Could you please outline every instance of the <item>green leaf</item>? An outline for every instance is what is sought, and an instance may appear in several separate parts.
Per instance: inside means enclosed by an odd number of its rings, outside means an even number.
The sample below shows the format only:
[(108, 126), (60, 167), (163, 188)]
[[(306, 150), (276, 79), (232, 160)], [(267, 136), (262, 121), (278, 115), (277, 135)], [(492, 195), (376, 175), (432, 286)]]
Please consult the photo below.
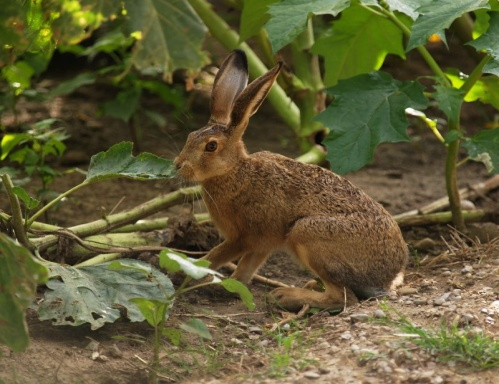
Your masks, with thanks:
[(417, 10), (418, 8), (431, 2), (433, 0), (386, 0), (390, 10), (393, 11), (397, 11), (405, 14), (409, 16), (413, 21), (417, 18), (419, 14)]
[(132, 150), (133, 144), (130, 142), (122, 142), (112, 146), (108, 151), (98, 153), (91, 158), (90, 164), (86, 179), (86, 182), (91, 182), (120, 177), (126, 177), (139, 180), (169, 178), (174, 177), (174, 168), (171, 160), (161, 158), (151, 153), (141, 153), (136, 157), (132, 156)]
[(23, 188), (16, 186), (12, 189), (12, 190), (15, 195), (23, 202), (28, 210), (31, 210), (35, 208), (39, 205), (40, 201), (36, 199), (31, 197)]
[(81, 53), (81, 55), (87, 55), (92, 57), (102, 52), (107, 53), (111, 53), (117, 51), (125, 50), (134, 43), (134, 37), (126, 37), (119, 29), (115, 29), (99, 37), (95, 43), (91, 46), (84, 49)]
[(35, 72), (33, 68), (25, 61), (18, 61), (2, 69), (2, 74), (8, 82), (11, 88), (14, 89), (15, 94), (18, 95), (23, 91), (31, 86), (31, 78)]
[(173, 71), (177, 69), (187, 69), (198, 70), (208, 62), (208, 58), (201, 49), (202, 44), (207, 30), (205, 26), (186, 0), (145, 0), (141, 1), (131, 0), (125, 0), (124, 3), (127, 10), (128, 18), (124, 25), (124, 30), (129, 34), (136, 33), (133, 35), (139, 39), (134, 45), (132, 52), (132, 62), (140, 71), (152, 66), (162, 70), (166, 78), (170, 78)]
[(253, 300), (253, 296), (249, 290), (244, 284), (237, 280), (230, 278), (228, 278), (221, 281), (220, 285), (228, 291), (232, 293), (237, 293), (240, 297), (243, 302), (249, 310), (254, 310), (256, 306)]
[(270, 5), (280, 0), (244, 0), (240, 23), (240, 29), (239, 33), (240, 37), (240, 43), (259, 33), (265, 23), (270, 19), (270, 15), (267, 13), (269, 4)]
[(214, 276), (214, 283), (220, 282), (220, 278), (217, 276), (222, 276), (221, 274), (206, 267), (205, 260), (198, 260), (189, 258), (182, 254), (176, 253), (170, 250), (162, 250), (159, 255), (159, 261), (160, 267), (165, 269), (168, 271), (173, 273), (181, 271), (194, 279), (198, 280), (210, 275)]
[(154, 327), (167, 318), (168, 312), (171, 307), (172, 303), (163, 301), (153, 300), (142, 298), (133, 298), (129, 300), (136, 305), (149, 324)]
[(493, 74), (494, 75), (499, 77), (499, 60), (491, 60), (485, 65), (482, 71), (485, 73)]
[[(497, 91), (499, 88), (499, 77), (495, 76), (482, 76), (473, 86), (465, 96), (463, 101), (470, 102), (478, 100), (484, 103), (490, 104), (499, 110), (499, 92)], [(446, 75), (451, 81), (453, 87), (460, 88), (464, 83), (467, 77), (461, 73), (456, 69), (450, 69), (446, 71)]]
[(4, 234), (0, 232), (0, 343), (7, 345), (9, 348), (16, 352), (26, 349), (29, 343), (28, 330), (25, 318), (25, 311), (29, 306), (35, 297), (36, 285), (46, 281), (48, 274), (47, 268), (34, 259), (28, 250), (20, 246), (15, 242)]
[(340, 19), (334, 23), (332, 33), (328, 36), (318, 39), (312, 48), (312, 52), (323, 56), (325, 60), (325, 73), (324, 81), (327, 87), (336, 84), (338, 80), (379, 69), (383, 63), (386, 55), (391, 53), (404, 58), (403, 37), (402, 31), (388, 19), (378, 16), (359, 6), (353, 6), (343, 11)]
[(162, 335), (168, 338), (170, 341), (174, 346), (179, 346), (182, 335), (181, 331), (177, 329), (173, 328), (164, 328), (162, 331)]
[(0, 160), (4, 160), (15, 147), (19, 144), (26, 140), (30, 140), (30, 135), (22, 133), (21, 134), (17, 133), (13, 133), (11, 134), (4, 134), (4, 135), (0, 143), (1, 153)]
[(494, 60), (499, 61), (499, 12), (490, 12), (489, 15), (490, 15), (489, 26), (486, 32), (476, 39), (472, 41), (467, 43), (472, 46), (476, 49), (480, 51), (484, 51), (494, 59)]
[(82, 73), (69, 80), (59, 83), (56, 87), (49, 91), (48, 96), (53, 97), (70, 94), (71, 93), (78, 88), (85, 85), (93, 84), (97, 81), (97, 76), (92, 73)]
[(132, 86), (131, 87), (123, 89), (117, 94), (116, 98), (105, 102), (102, 104), (102, 108), (104, 116), (114, 117), (122, 120), (128, 122), (133, 115), (138, 111), (140, 102), (141, 92), (141, 88)]
[(492, 173), (499, 173), (499, 128), (493, 129), (484, 129), (473, 136), (464, 140), (461, 145), (466, 148), (471, 159), (483, 162), (486, 166), (488, 171)]
[(315, 15), (322, 15), (327, 14), (335, 16), (349, 6), (350, 0), (337, 0), (333, 2), (330, 0), (317, 0), (313, 1), (305, 0), (286, 0), (269, 6), (269, 13), (272, 17), (266, 25), (273, 52), (277, 52), (283, 47), (291, 42), (302, 32), (306, 29), (308, 17), (312, 14)]
[(403, 82), (393, 79), (389, 74), (382, 72), (373, 72), (345, 80), (340, 80), (338, 84), (326, 90), (328, 94), (335, 97), (334, 101), (320, 114), (315, 119), (322, 122), (331, 131), (324, 142), (328, 149), (327, 158), (330, 162), (334, 171), (341, 174), (359, 169), (372, 160), (373, 154), (377, 145), (383, 142), (409, 141), (406, 131), (408, 125), (405, 113), (406, 108), (422, 109), (426, 107), (427, 101), (423, 94), (423, 86), (414, 82)]
[(412, 28), (412, 32), (407, 45), (406, 51), (409, 51), (418, 46), (424, 45), (429, 37), (434, 34), (438, 34), (446, 45), (445, 35), (442, 32), (451, 25), (454, 20), (460, 17), (464, 14), (482, 8), (491, 8), (488, 4), (488, 0), (435, 0), (417, 9), (420, 14), (414, 23)]
[[(47, 284), (48, 290), (44, 293), (45, 299), (34, 308), (38, 310), (40, 320), (52, 320), (54, 325), (70, 325), (77, 326), (88, 322), (93, 330), (100, 328), (106, 323), (112, 323), (121, 317), (121, 308), (129, 321), (136, 322), (145, 320), (145, 316), (141, 312), (136, 304), (130, 301), (136, 298), (165, 302), (175, 293), (172, 284), (168, 277), (148, 264), (137, 260), (123, 259), (119, 261), (125, 268), (117, 269), (108, 269), (109, 263), (103, 263), (99, 265), (76, 268), (68, 266), (50, 266), (50, 278)], [(170, 307), (173, 302), (169, 302)]]
[(180, 325), (180, 328), (185, 331), (192, 333), (199, 336), (199, 337), (204, 338), (212, 341), (212, 337), (208, 329), (204, 323), (199, 319), (193, 318)]
[(438, 103), (440, 109), (445, 113), (449, 120), (458, 121), (460, 113), (460, 109), (463, 102), (463, 92), (455, 88), (437, 84), (434, 86), (435, 90), (433, 96)]

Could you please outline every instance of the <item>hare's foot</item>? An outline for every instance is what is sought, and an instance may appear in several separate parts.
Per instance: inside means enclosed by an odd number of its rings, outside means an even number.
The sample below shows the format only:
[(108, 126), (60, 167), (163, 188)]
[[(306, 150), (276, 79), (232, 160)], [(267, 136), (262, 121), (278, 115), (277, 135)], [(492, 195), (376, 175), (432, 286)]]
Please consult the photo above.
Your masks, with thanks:
[(358, 300), (353, 292), (348, 287), (340, 287), (335, 285), (329, 284), (324, 292), (302, 288), (296, 288), (292, 287), (286, 288), (278, 288), (272, 291), (269, 295), (270, 302), (290, 311), (298, 311), (305, 305), (315, 308), (328, 309), (342, 309), (346, 306), (354, 305)]

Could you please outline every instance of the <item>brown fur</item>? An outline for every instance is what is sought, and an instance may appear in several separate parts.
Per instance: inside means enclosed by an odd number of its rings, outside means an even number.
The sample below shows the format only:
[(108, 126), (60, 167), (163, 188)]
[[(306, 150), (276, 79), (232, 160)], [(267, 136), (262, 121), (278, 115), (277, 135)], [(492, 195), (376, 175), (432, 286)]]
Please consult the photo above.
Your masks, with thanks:
[[(407, 259), (407, 249), (397, 224), (384, 208), (347, 180), (318, 166), (303, 164), (283, 156), (267, 152), (247, 153), (242, 138), (250, 116), (256, 111), (270, 89), (280, 69), (280, 64), (245, 88), (241, 84), (248, 74), (240, 75), (246, 67), (244, 53), (235, 50), (226, 60), (218, 73), (212, 95), (212, 115), (209, 125), (190, 134), (185, 147), (175, 161), (180, 177), (200, 183), (204, 200), (213, 221), (225, 239), (206, 256), (214, 270), (230, 261), (240, 260), (233, 276), (246, 284), (274, 250), (283, 250), (294, 255), (321, 279), (325, 287), (325, 292), (301, 288), (278, 288), (270, 294), (276, 303), (290, 310), (296, 310), (305, 304), (321, 308), (338, 308), (355, 303), (358, 298), (366, 298), (388, 291), (397, 276), (402, 273)], [(207, 142), (216, 142), (217, 148), (211, 153), (206, 147)]]

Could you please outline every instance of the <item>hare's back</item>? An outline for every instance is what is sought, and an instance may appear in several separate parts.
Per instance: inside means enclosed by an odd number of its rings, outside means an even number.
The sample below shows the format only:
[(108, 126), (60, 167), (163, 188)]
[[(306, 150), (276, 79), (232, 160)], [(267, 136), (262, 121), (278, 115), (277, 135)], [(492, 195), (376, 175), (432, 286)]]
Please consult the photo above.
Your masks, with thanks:
[(253, 176), (260, 180), (253, 185), (265, 183), (264, 188), (275, 191), (273, 195), (283, 197), (285, 205), (294, 204), (296, 208), (301, 207), (313, 208), (318, 213), (324, 213), (341, 211), (345, 213), (370, 211), (372, 215), (377, 211), (385, 213), (381, 205), (376, 202), (360, 189), (344, 178), (324, 168), (314, 165), (304, 164), (284, 156), (268, 152), (258, 152), (250, 155), (253, 171)]

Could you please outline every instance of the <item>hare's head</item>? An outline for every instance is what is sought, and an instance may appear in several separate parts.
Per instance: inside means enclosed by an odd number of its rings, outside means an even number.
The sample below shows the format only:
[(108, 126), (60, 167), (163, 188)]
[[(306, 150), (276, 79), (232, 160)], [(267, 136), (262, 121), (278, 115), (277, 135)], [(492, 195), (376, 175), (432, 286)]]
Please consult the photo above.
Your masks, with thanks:
[(211, 118), (206, 126), (189, 134), (186, 144), (174, 163), (180, 176), (190, 181), (201, 182), (210, 178), (226, 174), (242, 159), (248, 156), (242, 138), (250, 117), (256, 112), (270, 90), (280, 70), (282, 64), (280, 63), (268, 72), (255, 80), (247, 87), (248, 73), (246, 56), (243, 51), (235, 50), (223, 62), (215, 78), (211, 98)]

